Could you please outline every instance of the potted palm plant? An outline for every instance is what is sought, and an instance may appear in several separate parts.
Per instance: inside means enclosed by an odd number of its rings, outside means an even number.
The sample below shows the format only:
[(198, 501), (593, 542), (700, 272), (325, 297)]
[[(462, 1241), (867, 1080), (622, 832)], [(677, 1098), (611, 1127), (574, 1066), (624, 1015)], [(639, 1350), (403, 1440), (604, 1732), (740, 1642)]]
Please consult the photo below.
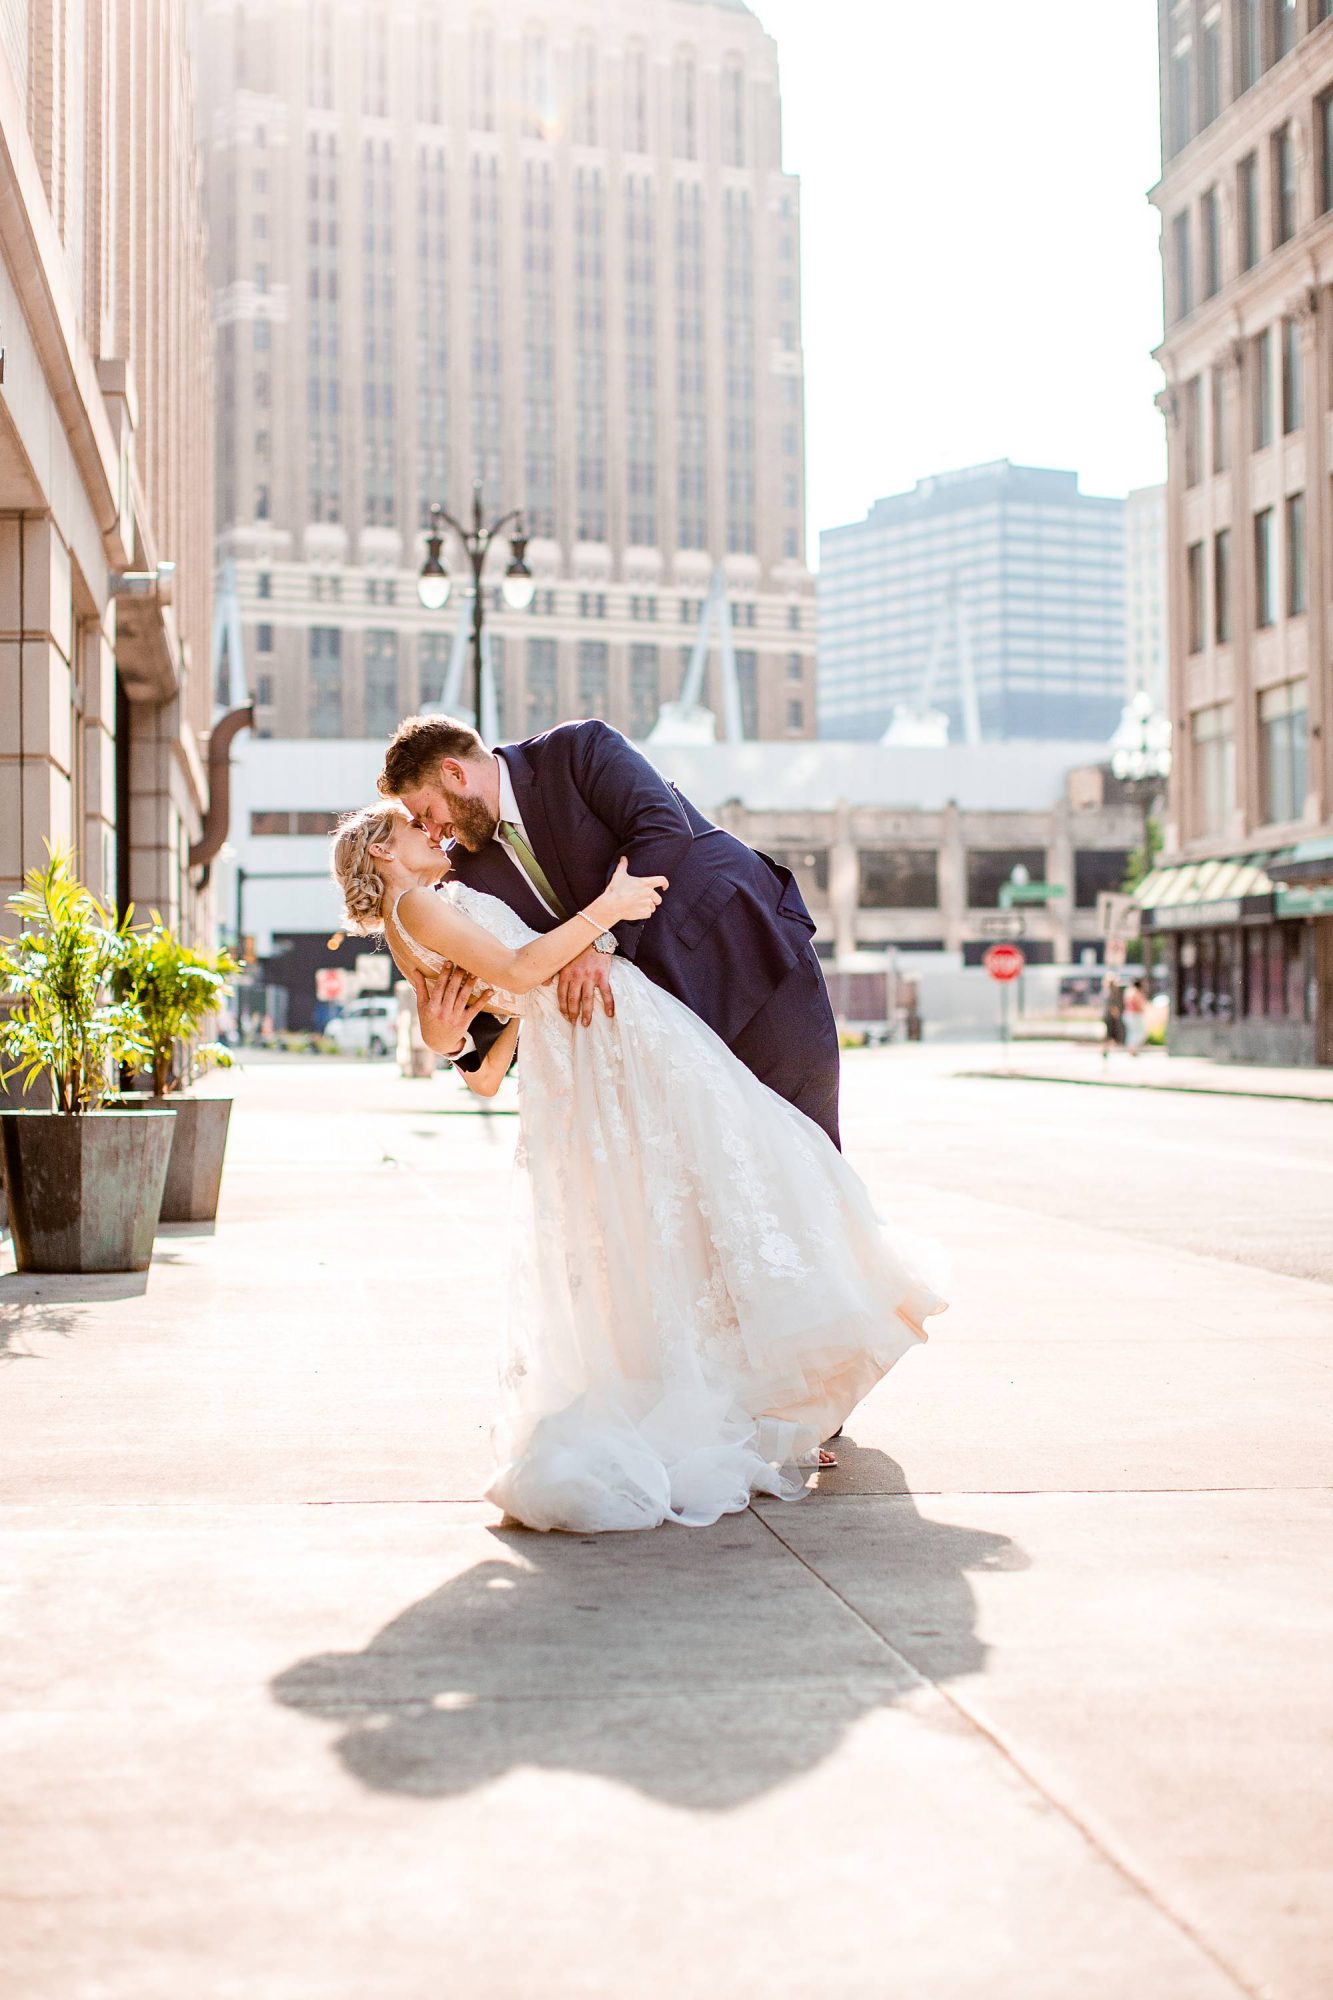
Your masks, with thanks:
[(46, 866), (32, 869), (8, 906), (21, 925), (17, 936), (0, 939), (0, 985), (8, 999), (0, 1029), (0, 1078), (21, 1078), (25, 1094), (45, 1082), (47, 1108), (0, 1109), (0, 1149), (18, 1268), (30, 1272), (142, 1271), (149, 1264), (171, 1142), (169, 1117), (137, 1118), (105, 1105), (120, 1064), (142, 1062), (147, 1051), (138, 1010), (112, 992), (112, 982), (126, 949), (123, 931), (110, 911), (73, 876), (68, 854), (49, 848)]
[(151, 1073), (152, 1091), (123, 1098), (128, 1107), (171, 1112), (174, 1117), (174, 1135), (161, 1209), (162, 1222), (211, 1221), (216, 1216), (231, 1107), (231, 1098), (199, 1098), (188, 1095), (190, 1085), (210, 1067), (228, 1067), (232, 1058), (223, 1044), (198, 1042), (199, 1030), (224, 999), (226, 980), (240, 969), (239, 962), (225, 951), (206, 953), (183, 943), (153, 910), (149, 926), (124, 929), (125, 950), (114, 976), (114, 992), (137, 1009), (148, 1058), (140, 1066)]

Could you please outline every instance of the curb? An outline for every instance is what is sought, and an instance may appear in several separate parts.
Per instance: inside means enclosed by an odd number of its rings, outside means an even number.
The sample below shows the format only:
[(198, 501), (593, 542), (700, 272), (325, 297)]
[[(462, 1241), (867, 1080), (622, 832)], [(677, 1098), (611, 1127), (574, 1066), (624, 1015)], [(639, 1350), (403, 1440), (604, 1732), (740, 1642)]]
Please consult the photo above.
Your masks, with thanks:
[(1333, 1098), (1286, 1091), (1264, 1091), (1249, 1089), (1233, 1089), (1205, 1084), (1171, 1083), (1139, 1083), (1121, 1079), (1071, 1076), (1016, 1070), (959, 1070), (951, 1073), (956, 1077), (973, 1080), (1023, 1081), (1066, 1085), (1077, 1088), (1112, 1089), (1154, 1094), (1202, 1095), (1251, 1101), (1331, 1106)]

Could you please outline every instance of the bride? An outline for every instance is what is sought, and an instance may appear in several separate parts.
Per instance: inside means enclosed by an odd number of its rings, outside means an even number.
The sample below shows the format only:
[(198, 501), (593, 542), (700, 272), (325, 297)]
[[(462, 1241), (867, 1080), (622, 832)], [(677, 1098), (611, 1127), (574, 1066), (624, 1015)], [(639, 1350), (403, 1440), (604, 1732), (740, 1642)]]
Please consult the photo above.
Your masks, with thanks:
[(590, 1027), (569, 1024), (557, 1006), (554, 975), (616, 923), (650, 917), (669, 887), (664, 877), (633, 878), (623, 858), (603, 895), (542, 937), (498, 899), (447, 880), (447, 856), (398, 806), (372, 806), (346, 816), (334, 838), (333, 865), (352, 927), (388, 930), (397, 955), (432, 979), (456, 965), (493, 989), (485, 1007), (510, 1020), (468, 1086), (492, 1096), (509, 1069), (520, 1034), (518, 1183), (524, 1210), (514, 1234), (498, 1472), (487, 1496), (528, 1527), (585, 1532), (713, 1523), (760, 1493), (797, 1498), (820, 1460), (819, 1446), (924, 1331), (922, 1321), (945, 1304), (887, 1242), (863, 1184), (819, 1127), (756, 1079), (701, 1019), (624, 959), (612, 959), (615, 1017), (597, 1012)]

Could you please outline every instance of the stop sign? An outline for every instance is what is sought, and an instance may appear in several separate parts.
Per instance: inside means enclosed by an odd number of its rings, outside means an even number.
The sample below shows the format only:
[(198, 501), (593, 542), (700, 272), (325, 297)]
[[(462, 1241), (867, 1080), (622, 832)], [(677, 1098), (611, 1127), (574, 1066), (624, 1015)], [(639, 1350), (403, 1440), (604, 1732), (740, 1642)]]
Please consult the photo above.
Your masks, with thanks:
[(991, 979), (1003, 983), (1016, 979), (1025, 968), (1025, 955), (1015, 944), (1005, 942), (993, 945), (984, 953), (983, 964)]
[(316, 969), (315, 979), (316, 997), (320, 1002), (333, 1003), (341, 1001), (344, 995), (345, 975), (341, 968), (333, 967), (321, 967)]

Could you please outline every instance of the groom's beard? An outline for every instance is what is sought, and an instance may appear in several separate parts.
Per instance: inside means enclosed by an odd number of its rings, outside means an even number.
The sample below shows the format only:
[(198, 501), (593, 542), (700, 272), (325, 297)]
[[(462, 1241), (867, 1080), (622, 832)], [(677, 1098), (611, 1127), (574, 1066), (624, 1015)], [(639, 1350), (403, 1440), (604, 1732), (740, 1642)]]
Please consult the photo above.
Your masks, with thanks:
[(454, 838), (467, 850), (474, 853), (484, 848), (495, 836), (498, 826), (498, 820), (482, 800), (471, 795), (457, 796), (446, 794), (450, 821)]

